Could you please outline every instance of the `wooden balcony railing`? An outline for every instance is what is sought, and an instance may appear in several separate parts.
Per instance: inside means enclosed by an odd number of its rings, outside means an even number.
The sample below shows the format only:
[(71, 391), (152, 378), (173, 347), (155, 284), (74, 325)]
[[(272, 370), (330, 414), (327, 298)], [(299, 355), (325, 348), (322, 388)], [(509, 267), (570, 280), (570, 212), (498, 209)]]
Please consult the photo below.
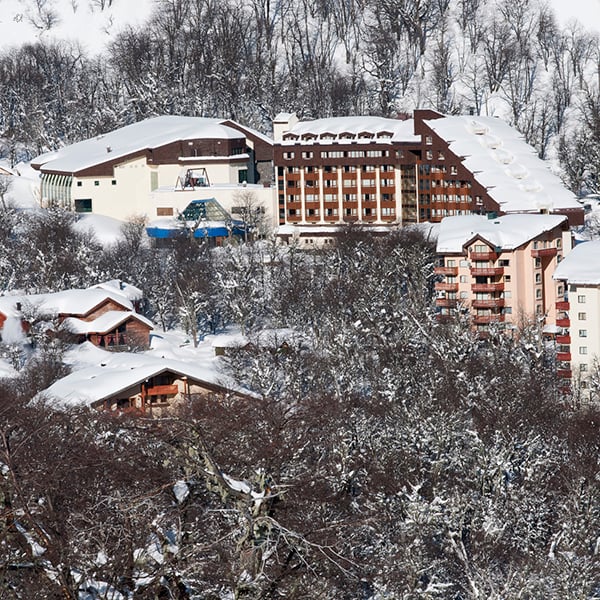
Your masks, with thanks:
[(475, 315), (473, 318), (474, 323), (479, 324), (487, 324), (497, 322), (504, 322), (506, 317), (502, 314), (495, 314), (493, 315)]
[(482, 261), (489, 260), (493, 261), (497, 260), (498, 254), (491, 250), (482, 252), (471, 251), (469, 254), (470, 259), (476, 261)]
[(569, 352), (558, 352), (556, 356), (558, 361), (563, 362), (570, 362), (571, 360), (571, 353)]
[(558, 377), (562, 378), (569, 379), (572, 377), (572, 371), (569, 369), (558, 369), (557, 372)]
[(471, 267), (471, 274), (473, 277), (480, 276), (498, 276), (504, 273), (504, 267)]
[(570, 335), (557, 335), (556, 338), (556, 342), (559, 344), (567, 345), (571, 344), (571, 339)]
[(503, 307), (505, 304), (505, 300), (502, 298), (496, 298), (494, 299), (476, 299), (472, 301), (473, 308), (492, 308)]
[(160, 385), (149, 387), (146, 391), (146, 395), (149, 396), (172, 395), (176, 395), (179, 391), (178, 384), (173, 384), (171, 385)]
[(566, 328), (570, 327), (570, 320), (567, 316), (566, 318), (560, 318), (556, 319), (556, 324), (558, 327), (562, 327)]
[(434, 269), (434, 273), (438, 275), (455, 276), (458, 274), (458, 267), (457, 267), (436, 266)]
[(570, 305), (569, 301), (562, 300), (556, 302), (556, 309), (558, 310), (562, 310), (567, 311), (570, 309)]
[(558, 251), (556, 247), (549, 247), (547, 248), (540, 248), (531, 250), (531, 254), (533, 258), (552, 257), (556, 256)]
[(436, 306), (440, 307), (444, 307), (453, 308), (457, 306), (459, 300), (455, 299), (439, 298), (437, 299), (436, 300)]
[(435, 290), (438, 291), (457, 292), (458, 290), (458, 283), (457, 283), (436, 282), (438, 283), (435, 283)]
[(501, 282), (499, 283), (473, 284), (471, 286), (472, 292), (477, 293), (488, 293), (499, 292), (504, 291), (505, 285)]

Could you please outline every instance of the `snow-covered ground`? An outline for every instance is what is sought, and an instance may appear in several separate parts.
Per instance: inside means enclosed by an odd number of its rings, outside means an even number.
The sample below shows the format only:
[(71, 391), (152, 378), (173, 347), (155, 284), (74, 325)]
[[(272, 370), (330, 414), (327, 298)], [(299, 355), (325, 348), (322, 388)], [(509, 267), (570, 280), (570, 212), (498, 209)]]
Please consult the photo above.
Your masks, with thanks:
[[(39, 40), (50, 40), (69, 41), (80, 44), (83, 50), (92, 55), (101, 53), (114, 36), (127, 27), (141, 25), (149, 18), (154, 4), (153, 0), (95, 0), (46, 0), (42, 2), (34, 0), (0, 0), (0, 50)], [(104, 10), (100, 9), (100, 4), (105, 4)], [(36, 7), (42, 6), (41, 10)]]
[[(0, 161), (0, 167), (12, 172), (14, 176), (10, 176), (11, 186), (5, 198), (6, 203), (21, 209), (35, 209), (39, 208), (40, 188), (40, 182), (39, 173), (28, 164), (20, 163), (10, 170), (9, 161)], [(102, 245), (106, 246), (115, 242), (120, 236), (122, 221), (104, 215), (82, 214), (75, 225), (76, 229), (83, 231), (91, 231)]]

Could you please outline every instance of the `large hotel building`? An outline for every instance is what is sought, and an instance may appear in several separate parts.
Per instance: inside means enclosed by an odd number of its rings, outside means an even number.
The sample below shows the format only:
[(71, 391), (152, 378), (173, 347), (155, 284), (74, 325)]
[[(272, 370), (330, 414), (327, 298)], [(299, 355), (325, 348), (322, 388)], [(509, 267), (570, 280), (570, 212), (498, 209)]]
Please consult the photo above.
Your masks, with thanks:
[(299, 122), (294, 114), (279, 114), (274, 121), (274, 163), (276, 171), (279, 234), (318, 235), (319, 229), (325, 234), (341, 223), (354, 222), (381, 226), (441, 221), (446, 216), (474, 214), (504, 214), (515, 213), (558, 214), (567, 216), (571, 225), (583, 224), (583, 208), (517, 131), (499, 119), (479, 116), (445, 116), (430, 110), (416, 110), (412, 118), (390, 119), (375, 117), (340, 117)]

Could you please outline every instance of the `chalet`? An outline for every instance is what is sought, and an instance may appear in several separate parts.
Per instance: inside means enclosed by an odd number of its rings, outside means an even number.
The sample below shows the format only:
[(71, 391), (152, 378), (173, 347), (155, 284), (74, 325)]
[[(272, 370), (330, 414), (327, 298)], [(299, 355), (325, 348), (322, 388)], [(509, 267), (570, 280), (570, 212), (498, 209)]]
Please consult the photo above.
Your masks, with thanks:
[(255, 397), (249, 392), (241, 389), (232, 384), (228, 385), (211, 369), (200, 367), (192, 363), (137, 354), (119, 353), (113, 360), (78, 370), (58, 381), (41, 393), (40, 397), (50, 404), (61, 406), (88, 406), (96, 409), (137, 414), (156, 417), (164, 416), (178, 407), (198, 396), (218, 396), (231, 394), (242, 397)]
[[(0, 297), (0, 333), (4, 336), (6, 327), (14, 330), (13, 325), (18, 322), (24, 332), (29, 332), (34, 325), (43, 324), (45, 330), (51, 334), (65, 336), (79, 343), (87, 340), (97, 345), (113, 349), (122, 349), (130, 346), (145, 347), (149, 346), (149, 338), (153, 325), (150, 321), (135, 311), (134, 304), (126, 295), (115, 289), (109, 282), (104, 289), (100, 287), (68, 290), (54, 293), (33, 295), (11, 295)], [(135, 296), (134, 290), (130, 287), (128, 292)]]

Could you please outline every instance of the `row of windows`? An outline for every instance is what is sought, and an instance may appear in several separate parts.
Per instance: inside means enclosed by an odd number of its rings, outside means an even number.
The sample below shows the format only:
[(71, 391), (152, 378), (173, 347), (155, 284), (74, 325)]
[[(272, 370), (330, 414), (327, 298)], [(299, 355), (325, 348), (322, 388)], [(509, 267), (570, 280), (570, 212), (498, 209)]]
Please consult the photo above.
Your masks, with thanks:
[[(316, 217), (320, 216), (321, 212), (319, 208), (308, 208), (304, 211), (307, 217)], [(394, 207), (384, 208), (381, 211), (382, 216), (394, 216), (396, 213)], [(375, 216), (378, 212), (374, 209), (370, 208), (362, 208), (362, 216)], [(338, 208), (326, 208), (323, 214), (327, 216), (338, 216)], [(291, 217), (300, 217), (303, 212), (299, 209), (289, 209), (287, 214)], [(345, 215), (356, 216), (358, 212), (357, 208), (347, 208), (343, 211)]]
[[(94, 186), (100, 186), (100, 180), (94, 180)], [(83, 182), (80, 180), (78, 181), (77, 182), (77, 187), (81, 187), (83, 186)], [(114, 179), (112, 180), (111, 181), (111, 185), (117, 185), (117, 181)]]
[[(321, 158), (363, 158), (367, 157), (372, 158), (377, 158), (388, 157), (391, 151), (387, 150), (376, 150), (372, 149), (366, 150), (347, 150), (321, 151), (320, 154)], [(314, 156), (314, 152), (306, 150), (301, 152), (300, 156), (304, 159), (312, 159)], [(295, 158), (295, 151), (283, 152), (283, 158), (286, 160), (291, 160)], [(403, 155), (402, 151), (396, 151), (396, 157), (402, 157)]]

